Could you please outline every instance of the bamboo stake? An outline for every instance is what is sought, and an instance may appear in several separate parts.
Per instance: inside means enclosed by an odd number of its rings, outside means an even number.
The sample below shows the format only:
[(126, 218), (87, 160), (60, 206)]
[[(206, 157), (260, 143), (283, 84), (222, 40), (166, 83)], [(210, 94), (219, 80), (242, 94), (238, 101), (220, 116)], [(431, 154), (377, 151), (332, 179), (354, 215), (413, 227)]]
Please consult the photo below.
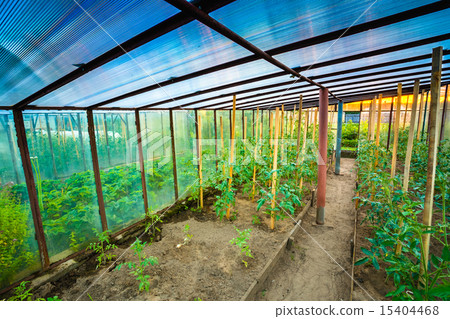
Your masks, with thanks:
[[(231, 131), (230, 152), (230, 163), (229, 174), (228, 187), (228, 191), (232, 190), (231, 189), (232, 181), (233, 167), (234, 157), (233, 159), (234, 154), (235, 134), (235, 124), (236, 104), (236, 95), (233, 95), (233, 101), (232, 118), (232, 122), (231, 120), (232, 126), (231, 125), (232, 131)], [(230, 212), (231, 208), (229, 203), (227, 209), (226, 216), (228, 220), (230, 217)]]
[(315, 108), (314, 115), (314, 119), (313, 132), (312, 137), (313, 143), (315, 143), (315, 139), (316, 129), (317, 122), (318, 108)]
[(280, 136), (281, 142), (280, 150), (281, 154), (281, 162), (285, 161), (284, 160), (284, 124), (284, 106), (282, 103), (281, 114), (281, 132)]
[[(254, 157), (255, 163), (253, 169), (253, 177), (252, 196), (252, 200), (253, 202), (255, 198), (256, 188), (256, 164), (257, 154), (258, 138), (258, 134), (256, 134), (255, 141), (254, 153)], [(257, 116), (256, 119), (256, 126), (258, 129), (259, 125), (259, 116)], [(257, 114), (259, 114), (259, 105), (257, 108)]]
[(295, 119), (294, 120), (295, 116), (296, 109), (296, 105), (295, 103), (293, 113), (291, 115), (291, 120), (292, 118), (291, 125), (291, 130), (290, 135), (292, 139), (294, 133)]
[(394, 129), (394, 134), (393, 149), (392, 153), (391, 170), (391, 178), (395, 178), (397, 159), (397, 154), (398, 142), (399, 132), (400, 116), (401, 108), (402, 88), (402, 84), (398, 83), (397, 93), (396, 108), (395, 116)]
[(203, 185), (202, 165), (202, 144), (201, 142), (202, 138), (202, 134), (201, 117), (199, 114), (198, 119), (198, 136), (199, 162), (199, 179), (200, 189), (199, 187), (200, 192), (199, 197), (200, 203), (200, 207), (203, 208), (203, 189), (202, 185)]
[[(309, 120), (310, 111), (309, 109), (307, 114), (305, 114), (305, 119), (303, 135), (302, 156), (302, 161), (306, 151), (307, 133), (308, 132)], [(302, 190), (303, 186), (303, 177), (300, 178), (299, 189)], [(302, 108), (302, 104), (301, 102), (301, 106)]]
[[(303, 97), (304, 96), (300, 95), (299, 106), (298, 118), (297, 129), (297, 136), (296, 155), (296, 164), (297, 168), (296, 172), (298, 170), (299, 160), (300, 143), (301, 131), (301, 127), (302, 109), (302, 101)], [(298, 173), (296, 173), (296, 181), (298, 181)], [(292, 131), (293, 133), (293, 128)]]
[(420, 135), (422, 126), (421, 125), (423, 117), (423, 110), (424, 102), (425, 90), (423, 89), (421, 93), (420, 100), (419, 115), (417, 131), (417, 141), (421, 140), (420, 139)]
[[(414, 141), (415, 120), (416, 116), (417, 104), (419, 90), (420, 80), (415, 80), (413, 92), (413, 97), (411, 115), (411, 119), (409, 129), (407, 148), (405, 159), (404, 173), (403, 184), (403, 189), (402, 187), (403, 192), (408, 192), (408, 187), (410, 176), (410, 166), (411, 162), (412, 152)], [(400, 254), (402, 246), (401, 242), (398, 242), (396, 248), (396, 255)], [(402, 227), (403, 225), (403, 220), (401, 220), (399, 226)]]
[(272, 195), (271, 206), (272, 210), (271, 213), (271, 217), (270, 228), (273, 229), (275, 228), (275, 216), (273, 210), (275, 209), (276, 203), (276, 187), (277, 171), (276, 173), (277, 168), (278, 146), (278, 139), (280, 119), (279, 109), (277, 106), (276, 110), (275, 119), (275, 129), (274, 150), (273, 154), (272, 183)]
[(378, 165), (378, 149), (380, 141), (381, 120), (381, 114), (382, 116), (381, 110), (382, 112), (382, 94), (379, 95), (378, 108), (377, 126), (376, 135), (376, 145), (377, 147), (375, 157), (375, 167), (379, 166)]
[[(442, 47), (433, 48), (432, 59), (432, 70), (430, 92), (431, 101), (430, 102), (429, 125), (429, 138), (428, 153), (427, 176), (426, 188), (423, 213), (423, 226), (432, 226), (433, 201), (434, 195), (435, 177), (437, 157), (437, 147), (439, 142), (437, 126), (437, 117), (439, 109), (440, 97), (440, 91), (443, 49)], [(430, 232), (422, 235), (423, 249), (420, 267), (420, 275), (423, 280), (423, 274), (427, 271), (429, 258), (430, 236)]]
[(247, 118), (248, 117), (244, 116), (244, 120), (243, 131), (243, 137), (244, 141), (246, 139), (247, 129)]
[[(224, 144), (224, 139), (223, 122), (223, 118), (221, 115), (220, 120), (220, 126), (221, 144), (221, 148), (222, 160), (224, 157), (224, 149), (225, 151)], [(226, 177), (225, 168), (225, 164), (224, 162), (222, 166), (223, 176)]]
[(408, 94), (407, 99), (405, 110), (403, 122), (403, 129), (405, 129), (406, 123), (407, 114), (409, 102), (409, 96)]
[(273, 142), (273, 114), (270, 113), (270, 110), (269, 112), (269, 141), (270, 155), (272, 154)]
[(372, 101), (372, 116), (371, 121), (372, 119), (371, 128), (371, 133), (370, 131), (371, 136), (371, 140), (375, 140), (375, 131), (376, 113), (376, 105), (377, 97), (376, 95)]

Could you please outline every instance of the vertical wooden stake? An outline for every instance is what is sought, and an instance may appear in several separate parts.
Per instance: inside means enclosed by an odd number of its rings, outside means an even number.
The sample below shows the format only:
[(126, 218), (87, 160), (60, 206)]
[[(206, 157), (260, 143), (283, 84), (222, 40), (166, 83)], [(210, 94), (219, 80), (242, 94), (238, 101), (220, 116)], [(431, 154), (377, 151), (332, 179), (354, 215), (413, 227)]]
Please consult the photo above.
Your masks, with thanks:
[(276, 109), (275, 117), (274, 148), (273, 156), (272, 179), (272, 195), (271, 206), (272, 210), (271, 213), (271, 217), (270, 228), (273, 229), (275, 228), (275, 216), (274, 211), (276, 204), (276, 187), (277, 171), (276, 173), (277, 168), (278, 146), (279, 129), (280, 119), (280, 114), (278, 106)]
[(376, 95), (372, 101), (372, 114), (371, 121), (372, 119), (371, 127), (371, 131), (370, 133), (372, 142), (374, 139), (375, 141), (375, 131), (376, 113), (377, 96)]
[[(296, 175), (295, 173), (296, 179), (296, 185), (298, 181), (299, 159), (300, 143), (301, 133), (301, 128), (302, 108), (302, 101), (303, 97), (304, 96), (300, 95), (299, 106), (298, 116), (297, 121), (298, 121), (297, 126), (297, 134), (296, 155)], [(291, 137), (293, 134), (294, 129), (293, 128), (294, 124), (292, 127), (291, 133)], [(300, 190), (301, 192), (301, 187)]]
[(397, 93), (396, 108), (395, 117), (394, 130), (394, 134), (393, 149), (392, 153), (391, 170), (391, 178), (394, 178), (396, 174), (397, 156), (398, 141), (399, 133), (399, 129), (401, 110), (402, 88), (402, 84), (398, 83)]
[(106, 117), (106, 113), (103, 113), (103, 127), (105, 136), (107, 152), (108, 159), (108, 163), (111, 167), (112, 163), (111, 165), (110, 147), (109, 144), (108, 129)]
[(440, 136), (439, 140), (442, 141), (444, 137), (444, 129), (446, 120), (446, 116), (448, 100), (448, 89), (449, 85), (447, 83), (445, 91), (443, 108), (442, 113), (441, 125), (440, 132)]
[[(233, 104), (232, 115), (231, 124), (232, 122), (231, 130), (230, 153), (230, 162), (228, 186), (228, 191), (232, 190), (231, 189), (232, 181), (233, 169), (234, 157), (235, 137), (235, 125), (236, 105), (236, 95), (234, 95), (233, 98)], [(231, 208), (229, 203), (227, 208), (226, 217), (228, 220), (230, 217), (230, 212)]]
[[(408, 141), (407, 146), (407, 150), (405, 158), (404, 174), (403, 181), (403, 185), (402, 189), (404, 193), (408, 191), (408, 187), (410, 175), (410, 166), (411, 162), (412, 152), (414, 141), (415, 122), (417, 106), (418, 97), (420, 81), (419, 80), (415, 80), (413, 93), (413, 97), (411, 115), (409, 130)], [(402, 245), (401, 246), (401, 242), (398, 242), (396, 248), (396, 255), (400, 254)], [(399, 226), (402, 227), (404, 222), (401, 220)]]
[[(303, 135), (302, 154), (302, 161), (303, 163), (303, 158), (306, 151), (307, 134), (308, 130), (310, 113), (310, 112), (309, 108), (307, 112), (305, 115), (304, 127), (303, 131)], [(303, 175), (300, 179), (299, 188), (301, 192), (303, 188)], [(301, 109), (302, 107), (302, 102), (300, 105)]]
[[(437, 147), (439, 142), (437, 132), (437, 118), (440, 100), (440, 90), (442, 66), (443, 47), (438, 47), (433, 49), (432, 58), (432, 68), (430, 92), (431, 99), (430, 102), (429, 127), (429, 135), (428, 156), (426, 189), (424, 202), (423, 217), (423, 226), (432, 226), (433, 201), (434, 195), (435, 177), (437, 157)], [(426, 271), (427, 271), (428, 265), (430, 241), (430, 232), (422, 235), (423, 249), (421, 259), (420, 270), (421, 278)]]
[(15, 128), (17, 139), (17, 143), (20, 153), (26, 185), (30, 202), (30, 207), (35, 231), (36, 241), (37, 239), (41, 263), (43, 270), (48, 269), (50, 263), (42, 220), (34, 177), (32, 165), (30, 158), (29, 150), (26, 137), (26, 131), (24, 123), (22, 110), (13, 109), (13, 113)]
[(342, 130), (343, 110), (343, 102), (339, 100), (338, 107), (338, 116), (337, 123), (336, 152), (335, 172), (336, 176), (340, 174), (340, 168), (341, 150)]
[(419, 115), (417, 131), (417, 141), (421, 140), (420, 139), (420, 135), (422, 126), (421, 126), (423, 115), (424, 98), (425, 94), (425, 90), (423, 89), (421, 93), (420, 100)]
[(244, 123), (243, 124), (243, 139), (245, 140), (247, 136), (247, 118), (245, 115), (243, 118)]
[(314, 115), (314, 120), (313, 131), (312, 138), (314, 144), (315, 142), (316, 128), (317, 122), (318, 108), (315, 108)]
[(200, 192), (199, 197), (200, 203), (200, 207), (203, 208), (203, 190), (202, 165), (202, 142), (201, 144), (202, 136), (202, 132), (201, 117), (202, 116), (198, 115), (198, 139), (199, 159), (199, 184), (200, 186), (199, 190)]
[(281, 121), (280, 125), (281, 129), (280, 138), (281, 139), (280, 144), (281, 144), (280, 148), (281, 158), (281, 162), (285, 161), (284, 160), (284, 114), (285, 114), (284, 110), (284, 106), (282, 103), (281, 112)]
[[(142, 139), (141, 126), (139, 110), (135, 109), (135, 121), (137, 137), (138, 148), (139, 160), (141, 176), (142, 189), (143, 193), (144, 208), (146, 215), (148, 212), (148, 198), (146, 181), (145, 170), (144, 157), (143, 152)], [(106, 116), (105, 118), (105, 124), (106, 122)], [(105, 117), (105, 112), (104, 115)]]
[(409, 96), (408, 94), (405, 108), (405, 110), (403, 122), (403, 127), (401, 128), (405, 129), (406, 125), (406, 121), (408, 109), (409, 101)]
[(92, 110), (87, 110), (87, 119), (89, 139), (91, 151), (93, 167), (97, 196), (99, 207), (99, 213), (101, 218), (102, 230), (104, 231), (108, 230), (107, 219), (106, 219), (104, 199), (103, 197), (101, 177), (100, 176), (100, 170), (99, 166), (97, 149), (94, 123), (93, 114)]
[(423, 139), (423, 137), (425, 130), (425, 126), (427, 114), (427, 107), (429, 98), (428, 97), (430, 92), (428, 90), (426, 96), (425, 101), (425, 105), (424, 110), (423, 121), (421, 133), (421, 139)]
[(273, 141), (273, 114), (270, 113), (270, 109), (269, 112), (269, 146), (270, 150), (269, 154), (272, 155)]
[[(254, 153), (254, 157), (255, 163), (253, 169), (253, 177), (252, 196), (252, 200), (253, 202), (255, 198), (256, 188), (256, 164), (257, 154), (258, 138), (258, 134), (256, 134), (255, 141)], [(256, 127), (259, 127), (259, 116), (257, 116), (256, 119)], [(259, 105), (257, 108), (257, 114), (259, 114)], [(255, 123), (252, 124), (254, 124), (253, 127), (255, 127)]]
[(389, 121), (388, 132), (387, 141), (386, 150), (389, 150), (390, 143), (391, 137), (391, 130), (393, 114), (394, 99), (392, 96), (391, 100), (391, 104), (389, 117)]
[(377, 124), (376, 135), (376, 145), (377, 147), (375, 157), (375, 167), (379, 166), (378, 165), (378, 149), (380, 142), (380, 135), (381, 125), (382, 107), (382, 94), (379, 95), (378, 108)]
[[(220, 126), (221, 144), (221, 155), (222, 161), (224, 158), (224, 154), (225, 150), (224, 145), (224, 139), (223, 122), (223, 118), (221, 115), (220, 120)], [(226, 178), (225, 171), (225, 163), (223, 163), (222, 168), (224, 178)]]
[(215, 144), (215, 148), (216, 168), (216, 172), (218, 169), (218, 144), (217, 123), (217, 119), (216, 110), (213, 111), (214, 119), (214, 128)]

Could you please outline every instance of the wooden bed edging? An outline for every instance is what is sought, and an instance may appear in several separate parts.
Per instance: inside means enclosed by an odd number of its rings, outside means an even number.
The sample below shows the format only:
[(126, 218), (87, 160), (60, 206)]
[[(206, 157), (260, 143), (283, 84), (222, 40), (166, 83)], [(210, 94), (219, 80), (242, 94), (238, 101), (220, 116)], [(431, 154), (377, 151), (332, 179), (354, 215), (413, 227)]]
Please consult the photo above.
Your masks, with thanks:
[(287, 248), (291, 241), (291, 237), (295, 236), (299, 230), (302, 219), (308, 210), (313, 204), (315, 196), (315, 190), (311, 190), (311, 199), (295, 219), (296, 223), (293, 228), (279, 246), (277, 252), (266, 264), (256, 279), (255, 279), (241, 299), (241, 301), (249, 301), (254, 300), (258, 292), (262, 289), (265, 282), (274, 268), (277, 263)]

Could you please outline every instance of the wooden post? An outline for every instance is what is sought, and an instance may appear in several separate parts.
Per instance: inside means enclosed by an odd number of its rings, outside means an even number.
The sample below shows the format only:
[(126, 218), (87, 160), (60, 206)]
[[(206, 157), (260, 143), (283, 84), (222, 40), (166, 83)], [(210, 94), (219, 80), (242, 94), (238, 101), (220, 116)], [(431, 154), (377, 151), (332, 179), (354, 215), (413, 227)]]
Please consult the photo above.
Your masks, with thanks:
[(325, 212), (326, 192), (326, 183), (327, 161), (327, 142), (328, 120), (328, 89), (324, 88), (320, 88), (319, 97), (319, 139), (318, 178), (317, 201), (316, 223), (319, 225), (323, 225), (324, 223)]
[(335, 174), (338, 175), (340, 174), (340, 168), (341, 150), (342, 130), (343, 110), (343, 102), (339, 100), (338, 107), (337, 131), (336, 144), (336, 155), (335, 170)]
[(270, 228), (273, 229), (275, 228), (275, 216), (274, 211), (276, 204), (276, 187), (277, 171), (276, 173), (277, 168), (278, 146), (278, 140), (280, 120), (280, 114), (278, 106), (276, 109), (275, 117), (275, 121), (274, 144), (273, 158), (272, 177), (272, 181), (271, 185), (272, 189), (272, 193), (271, 208), (272, 208), (271, 215)]
[[(228, 191), (232, 190), (231, 189), (232, 182), (233, 168), (234, 159), (235, 135), (235, 129), (236, 101), (236, 95), (233, 95), (233, 104), (232, 115), (231, 124), (232, 122), (231, 130), (230, 153), (230, 162), (228, 186)], [(228, 205), (226, 214), (226, 218), (229, 219), (230, 217), (230, 212), (231, 208), (230, 205)]]
[[(255, 198), (256, 188), (256, 163), (257, 155), (258, 137), (258, 133), (255, 138), (254, 157), (255, 163), (253, 169), (253, 176), (252, 195), (252, 200), (253, 202)], [(257, 116), (256, 121), (256, 127), (260, 126), (259, 125), (259, 116)], [(259, 105), (257, 108), (257, 113), (259, 113)], [(253, 127), (255, 126), (255, 123), (252, 124), (254, 124)]]
[[(302, 109), (302, 102), (303, 96), (301, 95), (300, 94), (299, 103), (298, 121), (297, 126), (297, 141), (296, 150), (297, 164), (298, 166), (299, 152), (300, 148), (301, 130)], [(294, 129), (292, 127), (292, 133)]]
[[(135, 109), (135, 121), (137, 137), (138, 148), (141, 177), (142, 188), (145, 213), (148, 213), (148, 198), (146, 181), (145, 170), (142, 142), (141, 126), (139, 110)], [(106, 126), (106, 116), (104, 112), (104, 116), (105, 124)]]
[(199, 165), (199, 181), (200, 189), (199, 187), (200, 194), (199, 192), (200, 207), (203, 208), (203, 186), (202, 163), (202, 145), (201, 141), (202, 139), (202, 132), (201, 117), (202, 116), (198, 115), (198, 145)]
[(393, 113), (394, 99), (392, 96), (391, 100), (391, 104), (389, 118), (388, 134), (387, 141), (386, 149), (389, 150), (391, 135), (391, 131), (392, 121)]
[(255, 132), (257, 132), (257, 128), (255, 131), (255, 112), (253, 109), (252, 114), (252, 133), (254, 138), (255, 136)]
[[(194, 110), (195, 124), (196, 143), (197, 158), (199, 159), (200, 155), (199, 136), (198, 115), (198, 111), (196, 110)], [(197, 163), (197, 168), (199, 176), (200, 179), (200, 172), (199, 163)]]
[(399, 133), (399, 129), (401, 110), (402, 88), (402, 84), (400, 83), (398, 84), (397, 93), (396, 110), (395, 114), (394, 133), (393, 149), (392, 153), (391, 170), (391, 178), (394, 178), (396, 174), (397, 155), (398, 141)]
[(405, 129), (406, 125), (406, 121), (408, 109), (409, 101), (409, 96), (408, 94), (407, 99), (405, 110), (403, 122), (403, 127), (401, 128)]
[(270, 113), (270, 109), (269, 111), (269, 146), (270, 150), (269, 154), (271, 155), (272, 154), (273, 142), (273, 114)]
[(443, 106), (441, 123), (440, 134), (440, 141), (442, 141), (444, 137), (444, 130), (446, 118), (446, 110), (448, 101), (448, 86), (450, 85), (446, 85), (445, 93), (444, 98), (444, 102)]
[[(435, 173), (436, 169), (438, 140), (437, 131), (437, 118), (440, 100), (440, 89), (442, 66), (443, 47), (438, 47), (433, 49), (432, 58), (432, 68), (430, 92), (431, 98), (430, 103), (429, 126), (430, 129), (429, 134), (428, 157), (426, 190), (425, 194), (423, 214), (423, 226), (432, 226), (433, 201), (434, 195)], [(421, 257), (420, 272), (421, 275), (427, 271), (428, 265), (430, 241), (430, 232), (422, 235), (423, 248), (423, 252)]]
[(53, 173), (55, 178), (58, 178), (54, 153), (53, 148), (51, 132), (49, 121), (49, 116), (47, 112), (45, 115), (48, 138), (50, 153), (52, 160), (53, 169)]
[(368, 128), (368, 139), (369, 141), (373, 140), (372, 130), (373, 126), (373, 122), (374, 112), (373, 113), (374, 107), (374, 100), (376, 99), (372, 99), (371, 102), (369, 109), (369, 113)]
[(173, 170), (174, 184), (174, 188), (175, 200), (178, 200), (179, 196), (178, 183), (177, 173), (176, 156), (176, 149), (174, 131), (173, 115), (173, 111), (169, 109), (169, 118), (170, 130), (171, 138), (172, 154)]
[(427, 114), (427, 110), (428, 102), (429, 91), (427, 91), (425, 102), (425, 105), (423, 118), (423, 122), (421, 135), (421, 139), (423, 140), (423, 136), (425, 131), (425, 126)]
[[(415, 122), (417, 106), (418, 97), (420, 81), (419, 80), (415, 80), (413, 92), (413, 97), (411, 115), (408, 138), (404, 169), (403, 185), (402, 189), (404, 193), (408, 191), (408, 187), (410, 175), (410, 166), (411, 162), (412, 152), (414, 141)], [(400, 254), (402, 245), (398, 242), (396, 248), (396, 255)], [(399, 226), (402, 227), (404, 222), (401, 220)]]
[(30, 158), (29, 150), (26, 137), (26, 131), (23, 118), (22, 110), (14, 109), (13, 112), (14, 121), (17, 139), (17, 144), (19, 149), (27, 188), (35, 231), (35, 237), (38, 243), (40, 258), (43, 270), (48, 269), (50, 263), (42, 221), (39, 205), (39, 200), (37, 194), (36, 186), (33, 173), (32, 164)]
[(425, 90), (423, 89), (421, 93), (420, 100), (419, 117), (418, 121), (417, 134), (417, 141), (421, 140), (420, 139), (420, 135), (422, 126), (421, 125), (423, 116), (423, 112), (424, 100)]
[(99, 213), (101, 218), (102, 230), (104, 231), (108, 230), (107, 221), (105, 211), (105, 207), (103, 195), (102, 190), (102, 184), (100, 174), (96, 141), (95, 130), (93, 115), (92, 110), (87, 110), (87, 118), (89, 139), (91, 151), (93, 167), (96, 188), (97, 196), (99, 207)]

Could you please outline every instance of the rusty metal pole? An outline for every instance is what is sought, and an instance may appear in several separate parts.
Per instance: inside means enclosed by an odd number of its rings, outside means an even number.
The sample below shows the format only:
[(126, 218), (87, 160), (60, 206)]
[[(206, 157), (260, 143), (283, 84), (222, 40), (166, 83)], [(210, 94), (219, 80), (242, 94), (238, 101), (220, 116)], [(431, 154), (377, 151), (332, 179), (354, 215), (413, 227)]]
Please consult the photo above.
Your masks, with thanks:
[(87, 119), (89, 139), (91, 151), (93, 167), (97, 196), (99, 207), (99, 212), (101, 220), (102, 228), (103, 232), (104, 231), (108, 230), (106, 215), (105, 211), (105, 207), (102, 189), (102, 185), (101, 181), (99, 164), (98, 159), (97, 147), (96, 142), (94, 121), (93, 114), (92, 110), (87, 110)]
[(171, 138), (172, 152), (173, 172), (174, 182), (174, 186), (175, 200), (178, 200), (179, 196), (178, 191), (177, 167), (176, 164), (176, 154), (175, 141), (174, 132), (173, 115), (173, 111), (169, 109), (170, 128)]
[(319, 92), (319, 143), (318, 166), (318, 178), (317, 201), (316, 223), (320, 225), (324, 224), (325, 211), (326, 191), (326, 183), (327, 161), (327, 136), (328, 126), (327, 128), (328, 120), (328, 90), (325, 88), (321, 88)]
[[(142, 143), (142, 137), (141, 126), (139, 110), (135, 110), (135, 121), (137, 136), (138, 150), (139, 156), (139, 160), (141, 176), (142, 188), (145, 213), (147, 213), (149, 208), (148, 203), (147, 185), (146, 184), (145, 170), (144, 159)], [(145, 120), (145, 116), (144, 114), (144, 118)], [(106, 126), (106, 121), (105, 123)], [(106, 120), (106, 116), (105, 119)]]
[(17, 138), (17, 142), (20, 153), (27, 188), (35, 231), (36, 241), (37, 239), (41, 263), (44, 270), (48, 269), (50, 264), (46, 242), (39, 205), (37, 193), (29, 151), (26, 137), (26, 133), (22, 111), (15, 109), (13, 111), (14, 121)]

